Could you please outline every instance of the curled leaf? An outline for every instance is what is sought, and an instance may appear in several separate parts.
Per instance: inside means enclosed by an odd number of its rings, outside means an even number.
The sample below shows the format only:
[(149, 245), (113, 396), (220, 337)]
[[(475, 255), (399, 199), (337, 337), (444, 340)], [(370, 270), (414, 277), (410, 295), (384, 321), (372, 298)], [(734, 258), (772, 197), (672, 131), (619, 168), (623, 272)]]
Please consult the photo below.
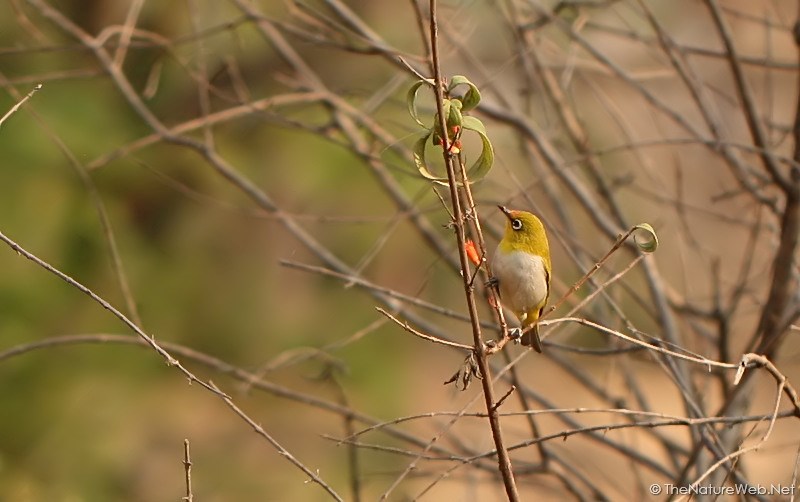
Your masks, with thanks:
[[(417, 80), (409, 89), (406, 96), (409, 113), (415, 122), (426, 130), (414, 144), (413, 155), (415, 165), (422, 176), (437, 183), (447, 184), (447, 178), (434, 175), (427, 163), (425, 150), (429, 139), (436, 145), (447, 149), (450, 155), (460, 155), (463, 148), (461, 137), (465, 130), (476, 132), (481, 140), (481, 152), (477, 159), (467, 170), (467, 178), (470, 183), (481, 179), (488, 173), (494, 161), (493, 148), (482, 122), (474, 117), (464, 115), (465, 112), (477, 106), (481, 98), (480, 93), (476, 86), (465, 77), (458, 75), (451, 78), (446, 89), (448, 96), (442, 104), (442, 109), (446, 130), (442, 131), (438, 112), (434, 117), (434, 122), (432, 126), (425, 125), (418, 114), (416, 103), (419, 89), (424, 85), (434, 86), (434, 80), (428, 79)], [(450, 97), (453, 90), (465, 84), (468, 88), (462, 97)]]
[(471, 116), (465, 116), (463, 119), (463, 129), (478, 133), (482, 142), (482, 149), (480, 154), (473, 165), (469, 169), (467, 173), (470, 181), (476, 181), (481, 179), (488, 173), (492, 166), (494, 161), (494, 154), (492, 145), (489, 139), (483, 124), (479, 119)]
[(460, 75), (456, 75), (451, 78), (447, 89), (449, 95), (458, 85), (467, 85), (468, 89), (464, 95), (460, 100), (463, 104), (462, 111), (466, 112), (476, 107), (479, 103), (481, 99), (481, 94), (477, 87), (468, 79), (464, 76)]
[[(435, 135), (433, 134), (433, 130), (428, 130), (416, 141), (413, 147), (413, 158), (415, 165), (422, 176), (437, 183), (443, 184), (447, 184), (447, 179), (435, 176), (428, 168), (425, 157), (425, 152), (428, 139)], [(441, 142), (441, 137), (437, 139)], [(436, 141), (436, 137), (434, 137), (434, 141)]]
[(417, 93), (420, 87), (424, 85), (434, 86), (434, 81), (431, 79), (425, 79), (423, 80), (419, 80), (412, 85), (409, 89), (406, 96), (408, 111), (415, 122), (419, 125), (427, 128), (427, 126), (421, 121), (417, 112), (416, 103)]
[[(477, 132), (481, 139), (482, 147), (480, 155), (467, 171), (467, 176), (470, 183), (480, 180), (488, 173), (492, 166), (494, 161), (493, 147), (480, 120), (471, 116), (464, 116), (463, 121), (463, 130)], [(433, 143), (441, 146), (441, 138), (431, 130), (425, 132), (415, 143), (413, 147), (413, 157), (415, 165), (422, 176), (439, 184), (447, 184), (447, 178), (434, 175), (427, 165), (426, 156), (426, 148), (428, 139), (433, 137)], [(453, 145), (460, 149), (460, 141)], [(450, 153), (458, 153), (455, 149)]]
[(463, 120), (462, 109), (463, 105), (460, 100), (452, 99), (448, 99), (444, 102), (450, 105), (446, 109), (446, 124), (449, 129), (455, 126), (461, 127)]
[[(461, 129), (463, 120), (462, 109), (462, 104), (459, 100), (453, 99), (445, 99), (443, 103), (443, 111), (445, 116), (445, 120), (448, 131), (459, 130)], [(438, 112), (435, 116), (435, 121), (434, 126), (435, 132), (439, 137), (443, 137), (447, 136), (450, 140), (454, 139), (452, 134), (445, 135), (441, 130)]]
[(658, 238), (656, 232), (650, 224), (646, 223), (641, 223), (633, 227), (633, 231), (641, 230), (640, 234), (645, 232), (646, 238), (641, 241), (634, 233), (634, 241), (639, 248), (641, 250), (646, 253), (652, 253), (658, 248)]

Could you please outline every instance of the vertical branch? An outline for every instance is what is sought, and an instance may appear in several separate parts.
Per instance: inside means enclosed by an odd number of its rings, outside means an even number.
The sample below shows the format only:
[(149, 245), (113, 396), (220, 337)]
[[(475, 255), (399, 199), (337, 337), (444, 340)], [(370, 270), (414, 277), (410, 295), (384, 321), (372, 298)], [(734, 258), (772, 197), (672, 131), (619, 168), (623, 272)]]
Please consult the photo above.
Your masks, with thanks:
[[(357, 502), (361, 502), (361, 486), (359, 454), (358, 448), (353, 443), (348, 443), (346, 447), (347, 451), (347, 455), (349, 482), (351, 493), (350, 501)], [(325, 371), (334, 388), (337, 395), (337, 400), (342, 407), (350, 408), (350, 404), (344, 389), (334, 372), (334, 368), (331, 366)], [(345, 437), (353, 437), (357, 431), (355, 427), (355, 417), (351, 414), (342, 414)]]
[[(786, 192), (786, 205), (781, 220), (781, 235), (773, 266), (773, 274), (768, 298), (761, 316), (756, 334), (761, 334), (761, 341), (758, 347), (757, 352), (771, 358), (778, 347), (788, 326), (793, 320), (784, 318), (794, 294), (792, 286), (792, 270), (794, 262), (794, 258), (798, 245), (798, 235), (800, 231), (800, 188), (797, 184), (800, 180), (799, 172), (793, 171), (794, 188)], [(799, 149), (795, 146), (795, 161), (800, 160)]]
[(192, 464), (190, 456), (189, 440), (184, 438), (184, 458), (183, 462), (185, 473), (185, 485), (186, 495), (182, 498), (187, 502), (193, 502), (193, 495), (191, 481), (191, 470)]
[[(468, 207), (468, 212), (472, 215), (471, 219), (474, 236), (484, 264), (483, 271), (487, 279), (491, 279), (491, 267), (489, 266), (487, 249), (476, 207), (472, 194), (470, 185), (466, 182), (468, 178), (466, 172), (466, 168), (462, 158), (459, 156), (458, 161), (460, 172), (460, 177), (464, 182), (462, 191), (464, 196), (465, 202)], [(507, 324), (504, 316), (503, 309), (499, 301), (499, 293), (496, 286), (487, 288), (487, 299), (493, 297), (490, 303), (493, 307), (499, 324), (501, 336), (507, 332)]]
[[(784, 193), (785, 205), (780, 216), (780, 232), (778, 245), (773, 263), (768, 297), (765, 303), (756, 329), (748, 346), (749, 350), (756, 346), (755, 352), (772, 359), (789, 325), (797, 314), (797, 310), (789, 317), (790, 303), (796, 292), (796, 284), (793, 288), (793, 276), (794, 256), (798, 247), (800, 228), (800, 170), (795, 166), (800, 157), (800, 93), (797, 97), (797, 108), (793, 128), (794, 149), (793, 156), (795, 163), (790, 169), (788, 178), (777, 170), (777, 163), (769, 148), (758, 120), (758, 114), (745, 82), (741, 67), (741, 62), (736, 54), (731, 35), (714, 0), (706, 0), (718, 31), (725, 45), (728, 58), (753, 141), (762, 153), (762, 161), (773, 182)], [(726, 397), (726, 401), (719, 409), (717, 415), (743, 415), (750, 404), (752, 384), (747, 373), (742, 380)], [(730, 445), (738, 440), (738, 428), (720, 432), (725, 446)], [(800, 60), (800, 17), (792, 28)], [(760, 335), (761, 341), (755, 346)]]
[(733, 39), (733, 35), (725, 21), (716, 0), (706, 0), (715, 25), (724, 45), (729, 65), (734, 78), (734, 85), (743, 109), (743, 113), (754, 145), (758, 148), (763, 163), (775, 183), (785, 190), (789, 189), (791, 182), (785, 178), (779, 169), (778, 162), (772, 152), (765, 132), (760, 121), (760, 115), (753, 96), (749, 89), (745, 75)]
[[(785, 194), (785, 207), (781, 218), (780, 239), (773, 266), (773, 274), (768, 297), (755, 335), (761, 334), (761, 341), (756, 351), (771, 359), (789, 325), (794, 319), (786, 318), (789, 307), (796, 291), (796, 284), (792, 284), (794, 257), (797, 250), (800, 231), (800, 169), (796, 166), (800, 158), (800, 94), (798, 92), (795, 117), (792, 132), (794, 143), (793, 159), (796, 163), (791, 167), (789, 179), (781, 183), (779, 178), (775, 180)], [(798, 60), (800, 60), (800, 17), (793, 26), (793, 35), (798, 51)]]
[[(771, 358), (786, 327), (785, 317), (792, 292), (792, 268), (800, 230), (800, 171), (793, 167), (788, 178), (780, 171), (778, 162), (773, 154), (759, 118), (760, 116), (752, 94), (749, 89), (730, 29), (723, 18), (717, 0), (705, 0), (725, 49), (729, 65), (734, 78), (735, 89), (743, 108), (743, 112), (753, 143), (758, 149), (764, 166), (773, 181), (785, 194), (785, 206), (781, 215), (780, 230), (780, 240), (773, 264), (773, 272), (768, 299), (765, 304), (753, 341), (760, 335), (761, 340), (756, 351)], [(800, 132), (798, 132), (800, 116), (800, 105), (799, 103), (793, 130), (795, 144), (793, 158), (796, 162), (800, 157)], [(800, 46), (797, 22), (793, 30), (796, 44)]]
[[(443, 140), (443, 156), (447, 172), (448, 183), (453, 212), (461, 272), (473, 335), (474, 351), (482, 377), (481, 382), (489, 421), (497, 453), (500, 472), (502, 476), (508, 500), (513, 501), (520, 500), (513, 474), (509, 455), (503, 440), (498, 411), (493, 394), (492, 379), (481, 334), (481, 330), (473, 288), (470, 282), (469, 265), (465, 244), (464, 216), (459, 197), (455, 165), (450, 143), (443, 106), (444, 99), (443, 86), (438, 49), (438, 32), (436, 6), (436, 0), (430, 0), (430, 25), (431, 51), (434, 74), (434, 86), (437, 112)], [(466, 186), (467, 179), (461, 179)]]

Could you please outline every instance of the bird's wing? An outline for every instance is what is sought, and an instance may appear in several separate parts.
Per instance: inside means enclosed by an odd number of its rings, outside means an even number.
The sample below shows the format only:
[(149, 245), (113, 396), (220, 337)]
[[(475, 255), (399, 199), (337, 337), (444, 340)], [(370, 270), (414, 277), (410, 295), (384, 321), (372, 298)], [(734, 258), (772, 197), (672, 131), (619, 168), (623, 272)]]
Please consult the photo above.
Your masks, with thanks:
[(545, 266), (545, 281), (547, 286), (547, 290), (544, 301), (541, 308), (539, 310), (539, 318), (541, 316), (547, 303), (549, 299), (550, 291), (550, 272)]

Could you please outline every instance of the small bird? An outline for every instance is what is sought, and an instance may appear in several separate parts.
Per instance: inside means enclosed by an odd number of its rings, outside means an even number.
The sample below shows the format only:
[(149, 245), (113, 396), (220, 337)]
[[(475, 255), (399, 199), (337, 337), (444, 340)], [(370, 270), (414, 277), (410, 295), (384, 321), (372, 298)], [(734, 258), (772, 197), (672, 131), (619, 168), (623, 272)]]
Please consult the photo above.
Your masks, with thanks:
[(492, 265), (494, 280), (499, 289), (500, 302), (515, 314), (521, 325), (519, 332), (533, 324), (532, 329), (521, 337), (521, 343), (533, 347), (538, 353), (543, 351), (537, 323), (543, 311), (549, 296), (551, 273), (551, 262), (549, 244), (543, 224), (537, 216), (528, 212), (507, 209), (503, 206), (498, 206), (508, 219), (503, 239), (499, 243), (493, 258)]

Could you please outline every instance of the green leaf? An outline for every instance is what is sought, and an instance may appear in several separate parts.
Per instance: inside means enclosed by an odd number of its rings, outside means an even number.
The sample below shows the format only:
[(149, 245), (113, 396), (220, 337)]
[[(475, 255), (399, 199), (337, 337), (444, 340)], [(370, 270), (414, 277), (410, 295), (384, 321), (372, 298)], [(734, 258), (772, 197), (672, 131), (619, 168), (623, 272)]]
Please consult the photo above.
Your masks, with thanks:
[(459, 100), (453, 99), (445, 99), (443, 103), (443, 110), (445, 117), (445, 121), (448, 132), (446, 134), (441, 131), (439, 116), (437, 113), (435, 116), (435, 120), (434, 127), (435, 133), (434, 144), (441, 137), (448, 137), (450, 142), (454, 139), (453, 128), (455, 126), (462, 127), (463, 117), (461, 113), (462, 104)]
[[(444, 104), (447, 105), (445, 109), (446, 118), (446, 124), (449, 130), (454, 126), (462, 127), (463, 118), (462, 109), (463, 104), (459, 100), (453, 99), (446, 99)], [(452, 136), (448, 130), (448, 137)]]
[(458, 85), (467, 85), (469, 88), (460, 100), (463, 104), (462, 111), (465, 112), (475, 108), (479, 103), (481, 99), (481, 94), (477, 87), (467, 78), (461, 75), (456, 75), (451, 78), (447, 90), (449, 95)]
[[(470, 116), (465, 116), (463, 119), (463, 126), (464, 130), (474, 131), (480, 136), (482, 143), (482, 150), (477, 160), (467, 169), (467, 177), (469, 182), (472, 183), (480, 180), (487, 174), (493, 165), (494, 159), (493, 147), (486, 133), (483, 123), (477, 118)], [(426, 147), (429, 139), (435, 135), (433, 130), (428, 130), (416, 141), (413, 147), (413, 157), (415, 165), (422, 176), (436, 183), (444, 185), (448, 184), (448, 178), (434, 175), (428, 167), (426, 159)]]
[(567, 22), (571, 24), (579, 17), (580, 11), (578, 7), (570, 2), (560, 2), (554, 9), (553, 13), (563, 19)]
[(420, 119), (417, 112), (416, 103), (417, 92), (422, 85), (434, 85), (434, 81), (431, 79), (425, 79), (423, 80), (419, 80), (412, 85), (406, 95), (408, 110), (411, 116), (416, 123), (423, 127), (427, 127)]
[(494, 161), (494, 157), (493, 148), (486, 132), (485, 127), (480, 120), (472, 116), (465, 116), (462, 123), (464, 130), (469, 130), (478, 133), (482, 142), (482, 148), (481, 153), (475, 163), (468, 169), (467, 173), (470, 183), (481, 179), (488, 173), (492, 166)]
[(407, 93), (407, 105), (410, 114), (417, 124), (426, 129), (424, 133), (415, 143), (413, 147), (413, 158), (416, 167), (423, 177), (437, 183), (446, 185), (448, 181), (446, 177), (437, 176), (433, 174), (426, 161), (426, 149), (429, 139), (435, 143), (443, 138), (448, 138), (442, 143), (447, 143), (458, 140), (465, 130), (476, 132), (480, 137), (482, 146), (480, 154), (477, 159), (467, 171), (468, 182), (474, 182), (483, 178), (490, 170), (494, 161), (494, 155), (493, 148), (482, 122), (477, 118), (463, 115), (463, 112), (475, 107), (480, 102), (480, 92), (466, 77), (458, 75), (450, 79), (447, 90), (448, 94), (456, 87), (462, 85), (469, 86), (467, 91), (462, 98), (449, 98), (444, 100), (442, 112), (444, 114), (447, 131), (440, 131), (440, 117), (436, 113), (433, 127), (428, 128), (421, 120), (417, 111), (416, 101), (419, 89), (424, 85), (435, 85), (431, 79), (420, 80), (414, 83)]
[(429, 139), (433, 135), (433, 130), (428, 130), (416, 141), (413, 147), (413, 157), (415, 165), (422, 176), (437, 183), (445, 185), (448, 183), (447, 178), (438, 177), (431, 173), (426, 163), (425, 154), (426, 146)]
[(462, 75), (456, 75), (451, 77), (448, 84), (447, 91), (450, 92), (458, 86), (461, 85), (467, 85), (474, 86), (468, 78)]
[(635, 225), (632, 230), (639, 230), (644, 231), (647, 237), (644, 241), (640, 241), (634, 233), (634, 241), (639, 248), (641, 250), (646, 253), (652, 253), (658, 248), (658, 238), (656, 232), (650, 224), (646, 223), (640, 223), (642, 224)]

